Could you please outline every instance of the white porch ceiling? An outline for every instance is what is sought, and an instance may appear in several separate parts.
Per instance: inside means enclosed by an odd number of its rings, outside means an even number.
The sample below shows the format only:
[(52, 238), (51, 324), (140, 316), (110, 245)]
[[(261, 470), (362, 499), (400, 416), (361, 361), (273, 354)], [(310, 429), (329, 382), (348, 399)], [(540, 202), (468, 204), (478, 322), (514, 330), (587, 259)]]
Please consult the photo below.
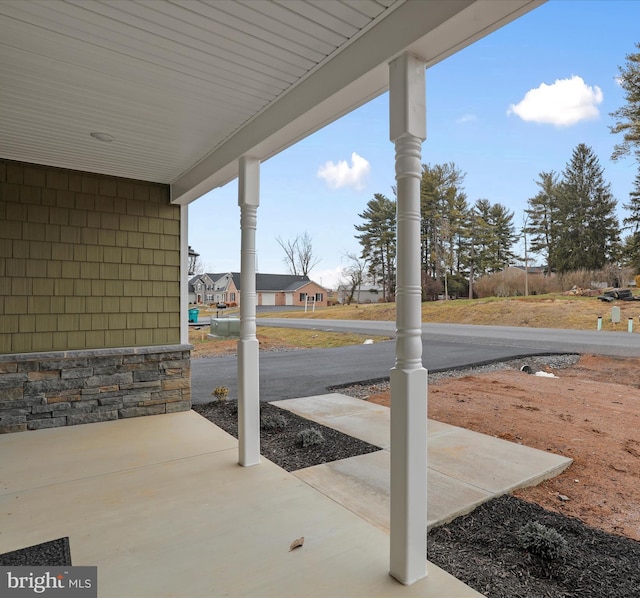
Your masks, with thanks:
[[(186, 203), (237, 176), (237, 158), (247, 153), (264, 160), (386, 90), (388, 83), (387, 62), (406, 49), (420, 55), (431, 65), (539, 5), (540, 0), (0, 0), (0, 154), (3, 158), (171, 184), (174, 201)], [(91, 132), (107, 133), (115, 139), (109, 144), (90, 138)]]

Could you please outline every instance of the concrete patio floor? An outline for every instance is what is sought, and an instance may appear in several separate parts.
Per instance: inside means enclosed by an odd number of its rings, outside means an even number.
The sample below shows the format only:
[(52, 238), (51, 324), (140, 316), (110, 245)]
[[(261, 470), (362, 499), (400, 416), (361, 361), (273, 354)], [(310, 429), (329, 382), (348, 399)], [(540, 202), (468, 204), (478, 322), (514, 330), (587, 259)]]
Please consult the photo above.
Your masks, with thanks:
[[(237, 466), (237, 440), (191, 410), (186, 412), (3, 435), (0, 439), (0, 554), (68, 535), (73, 565), (97, 565), (99, 598), (142, 598), (218, 596), (311, 596), (328, 597), (417, 596), (439, 598), (463, 598), (480, 595), (430, 563), (428, 578), (406, 588), (388, 576), (389, 537), (385, 532), (267, 460), (249, 469)], [(291, 541), (304, 535), (304, 547), (289, 552)]]

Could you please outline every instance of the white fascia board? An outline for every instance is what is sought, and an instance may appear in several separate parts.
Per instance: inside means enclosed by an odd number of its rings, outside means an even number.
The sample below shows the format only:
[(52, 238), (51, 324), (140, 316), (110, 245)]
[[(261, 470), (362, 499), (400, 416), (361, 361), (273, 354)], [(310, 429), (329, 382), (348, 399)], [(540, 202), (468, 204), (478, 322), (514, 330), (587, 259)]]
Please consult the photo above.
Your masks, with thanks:
[(413, 53), (425, 60), (428, 68), (474, 43), (536, 8), (546, 3), (548, 0), (477, 0), (465, 10), (458, 13), (455, 17), (407, 47), (406, 51)]
[(190, 203), (216, 187), (220, 187), (238, 176), (238, 159), (244, 155), (250, 155), (264, 161), (386, 91), (388, 87), (388, 62), (403, 52), (410, 51), (420, 56), (429, 67), (542, 4), (546, 0), (407, 0), (372, 28), (280, 97), (171, 184), (172, 202), (184, 205)]

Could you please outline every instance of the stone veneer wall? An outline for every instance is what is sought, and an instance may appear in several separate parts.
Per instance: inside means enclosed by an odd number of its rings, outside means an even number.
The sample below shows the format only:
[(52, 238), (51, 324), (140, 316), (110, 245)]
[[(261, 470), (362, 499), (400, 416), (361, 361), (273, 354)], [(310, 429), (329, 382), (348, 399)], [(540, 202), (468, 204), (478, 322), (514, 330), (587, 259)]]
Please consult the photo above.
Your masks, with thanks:
[(11, 355), (0, 355), (0, 433), (6, 433), (112, 420), (123, 418), (176, 412), (190, 409), (190, 345), (168, 345), (151, 347), (34, 353)]

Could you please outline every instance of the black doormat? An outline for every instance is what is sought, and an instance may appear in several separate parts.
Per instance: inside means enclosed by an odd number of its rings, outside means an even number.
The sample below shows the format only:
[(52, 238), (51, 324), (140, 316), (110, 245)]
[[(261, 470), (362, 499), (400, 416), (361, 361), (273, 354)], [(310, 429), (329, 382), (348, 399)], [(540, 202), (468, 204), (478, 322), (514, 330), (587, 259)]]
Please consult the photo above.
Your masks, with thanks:
[(62, 538), (9, 552), (0, 555), (0, 566), (72, 566), (69, 542), (69, 537)]

